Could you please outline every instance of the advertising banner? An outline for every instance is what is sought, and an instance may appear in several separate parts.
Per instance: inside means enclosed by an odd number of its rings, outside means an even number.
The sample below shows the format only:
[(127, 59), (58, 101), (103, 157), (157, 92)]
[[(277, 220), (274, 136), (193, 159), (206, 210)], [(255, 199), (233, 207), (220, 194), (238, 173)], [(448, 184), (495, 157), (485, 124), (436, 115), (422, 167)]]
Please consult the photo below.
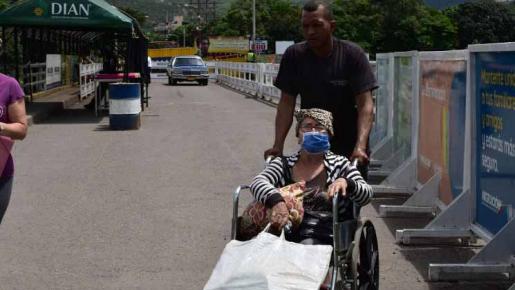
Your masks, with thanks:
[(374, 126), (371, 133), (370, 138), (370, 147), (372, 148), (378, 143), (382, 140), (387, 137), (388, 123), (388, 111), (389, 107), (388, 107), (390, 96), (390, 82), (391, 78), (389, 70), (390, 66), (390, 58), (377, 58), (376, 63), (376, 69), (377, 79), (379, 87), (375, 92), (375, 115)]
[(248, 39), (243, 37), (222, 37), (209, 37), (209, 46), (208, 53), (247, 53), (250, 47)]
[(61, 84), (61, 55), (57, 54), (47, 54), (46, 57), (46, 84), (47, 88), (50, 88), (55, 87)]
[(294, 41), (276, 41), (275, 44), (275, 54), (280, 55), (284, 54), (284, 53), (288, 47), (294, 44)]
[(253, 44), (252, 39), (249, 43), (249, 46), (257, 53), (263, 53), (267, 51), (268, 49), (268, 41), (266, 40), (256, 40), (256, 42), (255, 47)]
[(426, 183), (437, 171), (441, 171), (441, 181), (439, 186), (440, 200), (448, 204), (463, 191), (463, 166), (465, 146), (464, 144), (466, 100), (466, 68), (467, 64), (465, 60), (422, 60), (420, 64), (420, 97), (419, 110), (420, 114), (419, 127), (418, 157), (417, 178), (419, 183)]
[(394, 94), (394, 125), (393, 144), (394, 152), (400, 152), (397, 166), (410, 157), (411, 153), (412, 125), (412, 111), (413, 93), (414, 81), (413, 56), (396, 56), (394, 62), (395, 69), (394, 80), (394, 85), (395, 89)]
[(515, 131), (514, 127), (515, 121), (515, 52), (510, 50), (505, 52), (475, 52), (475, 66), (473, 70), (475, 81), (475, 88), (473, 97), (476, 103), (476, 137), (474, 141), (476, 145), (476, 172), (475, 176), (476, 200), (476, 222), (491, 233), (495, 234), (503, 227), (512, 216), (512, 210), (515, 203)]

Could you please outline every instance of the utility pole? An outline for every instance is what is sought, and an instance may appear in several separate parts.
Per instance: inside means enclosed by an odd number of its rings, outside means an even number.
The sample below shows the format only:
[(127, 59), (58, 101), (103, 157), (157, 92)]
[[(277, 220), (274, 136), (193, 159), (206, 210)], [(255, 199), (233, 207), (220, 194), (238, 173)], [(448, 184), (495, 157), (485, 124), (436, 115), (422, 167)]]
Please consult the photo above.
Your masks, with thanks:
[(200, 12), (201, 6), (201, 0), (198, 0), (197, 3), (197, 10), (198, 26), (198, 30), (199, 36), (197, 44), (198, 45), (198, 49), (200, 49), (201, 44), (202, 40), (202, 33), (201, 16), (201, 10)]
[(256, 45), (256, 4), (255, 0), (253, 0), (252, 6), (253, 4), (252, 11), (252, 45), (251, 49), (254, 54), (257, 52), (255, 51)]
[(182, 26), (183, 34), (183, 47), (186, 47), (185, 42), (185, 29), (184, 25), (184, 24), (180, 26)]

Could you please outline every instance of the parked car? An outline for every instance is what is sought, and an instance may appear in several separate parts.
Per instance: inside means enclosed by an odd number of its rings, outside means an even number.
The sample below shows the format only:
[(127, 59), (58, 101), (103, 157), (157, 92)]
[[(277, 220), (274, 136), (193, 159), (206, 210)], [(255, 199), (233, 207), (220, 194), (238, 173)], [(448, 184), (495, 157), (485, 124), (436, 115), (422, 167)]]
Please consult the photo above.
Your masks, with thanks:
[(208, 72), (208, 68), (200, 56), (178, 56), (172, 59), (170, 64), (167, 68), (168, 84), (173, 85), (180, 81), (197, 81), (201, 85), (207, 85), (209, 76)]

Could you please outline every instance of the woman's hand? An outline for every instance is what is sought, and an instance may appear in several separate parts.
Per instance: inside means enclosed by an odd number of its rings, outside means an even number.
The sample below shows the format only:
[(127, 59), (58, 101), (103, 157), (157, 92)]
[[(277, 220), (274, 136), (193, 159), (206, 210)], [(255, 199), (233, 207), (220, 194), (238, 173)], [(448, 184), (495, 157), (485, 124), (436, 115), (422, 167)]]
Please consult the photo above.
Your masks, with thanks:
[(342, 178), (337, 178), (328, 188), (328, 194), (329, 198), (331, 198), (336, 194), (339, 192), (341, 192), (342, 196), (346, 196), (347, 183), (346, 179)]
[(270, 218), (271, 226), (276, 229), (281, 230), (288, 221), (289, 212), (288, 210), (285, 202), (280, 202), (276, 204), (276, 205), (272, 207), (272, 210)]

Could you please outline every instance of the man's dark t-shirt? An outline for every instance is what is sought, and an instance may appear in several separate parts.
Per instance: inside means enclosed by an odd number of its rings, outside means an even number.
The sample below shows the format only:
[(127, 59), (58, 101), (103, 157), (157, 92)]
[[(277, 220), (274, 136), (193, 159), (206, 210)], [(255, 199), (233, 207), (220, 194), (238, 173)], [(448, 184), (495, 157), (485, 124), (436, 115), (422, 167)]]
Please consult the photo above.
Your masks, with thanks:
[(278, 88), (288, 94), (295, 97), (300, 93), (301, 99), (301, 108), (320, 108), (332, 112), (334, 120), (334, 127), (335, 135), (332, 140), (331, 150), (335, 153), (349, 157), (352, 153), (357, 139), (357, 112), (355, 96), (362, 93), (377, 88), (376, 80), (368, 60), (362, 49), (358, 45), (351, 42), (333, 38), (333, 51), (328, 57), (317, 57), (304, 41), (289, 47), (283, 55), (278, 75), (274, 84)]

